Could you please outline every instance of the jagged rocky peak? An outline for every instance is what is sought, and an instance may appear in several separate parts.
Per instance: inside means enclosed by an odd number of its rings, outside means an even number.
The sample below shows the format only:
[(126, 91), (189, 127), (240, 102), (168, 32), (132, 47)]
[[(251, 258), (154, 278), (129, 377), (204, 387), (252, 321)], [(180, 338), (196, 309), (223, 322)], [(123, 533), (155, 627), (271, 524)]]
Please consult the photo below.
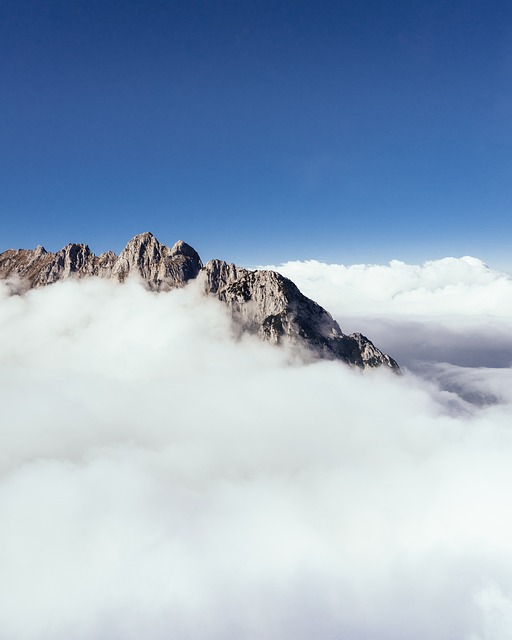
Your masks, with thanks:
[(336, 359), (363, 368), (384, 366), (399, 372), (398, 364), (360, 333), (345, 335), (330, 314), (317, 303), (303, 295), (292, 281), (274, 271), (247, 270), (221, 260), (211, 260), (203, 267), (200, 257), (191, 246), (180, 240), (171, 247), (161, 244), (150, 232), (137, 235), (130, 240), (119, 256), (110, 251), (96, 257), (85, 244), (70, 244), (54, 254), (39, 246), (33, 250), (8, 250), (0, 255), (0, 277), (15, 283), (13, 290), (19, 294), (28, 289), (48, 285), (61, 279), (93, 276), (125, 281), (128, 276), (137, 275), (149, 290), (160, 291), (184, 286), (188, 281), (199, 277), (205, 294), (214, 296), (227, 306), (233, 319), (240, 330), (256, 334), (265, 340), (278, 344), (284, 341), (306, 348), (311, 356), (326, 359)]
[(151, 233), (147, 232), (136, 236), (128, 243), (119, 256), (112, 269), (112, 275), (120, 281), (124, 281), (127, 276), (135, 272), (139, 274), (151, 290), (166, 290), (184, 285), (187, 281), (196, 277), (202, 267), (202, 263), (198, 254), (191, 246), (182, 241), (178, 241), (172, 248), (162, 245)]
[(190, 257), (201, 262), (200, 258), (197, 252), (190, 245), (186, 243), (182, 240), (178, 240), (173, 246), (170, 251), (172, 255), (176, 255), (180, 254), (185, 256)]
[(79, 278), (87, 276), (96, 276), (124, 281), (128, 276), (135, 274), (142, 278), (148, 288), (154, 290), (166, 290), (185, 285), (187, 281), (197, 276), (202, 266), (199, 256), (194, 249), (182, 241), (177, 242), (172, 248), (162, 245), (151, 233), (147, 232), (136, 236), (128, 243), (119, 256), (110, 251), (97, 256), (93, 254), (88, 245), (72, 243), (55, 253), (47, 252), (41, 245), (33, 250), (8, 250), (0, 255), (0, 277), (18, 280), (17, 288), (21, 291), (50, 284), (66, 278)]
[(95, 257), (92, 253), (88, 245), (72, 243), (67, 245), (56, 254), (56, 260), (51, 266), (51, 271), (53, 279), (58, 279), (62, 277), (69, 277), (76, 273), (81, 273), (95, 275)]
[(222, 260), (214, 259), (208, 262), (204, 267), (201, 273), (204, 281), (204, 286), (206, 293), (217, 294), (221, 290), (241, 277), (249, 273), (246, 269), (237, 267), (233, 263), (229, 264)]

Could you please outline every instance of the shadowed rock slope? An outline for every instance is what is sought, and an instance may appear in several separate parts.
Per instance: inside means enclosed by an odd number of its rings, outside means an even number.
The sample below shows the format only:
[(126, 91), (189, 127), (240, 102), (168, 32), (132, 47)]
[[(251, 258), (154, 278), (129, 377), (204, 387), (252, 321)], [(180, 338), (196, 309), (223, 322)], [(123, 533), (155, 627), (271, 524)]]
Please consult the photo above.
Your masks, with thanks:
[(220, 260), (211, 260), (204, 267), (197, 252), (183, 241), (179, 241), (171, 248), (161, 244), (151, 233), (144, 233), (132, 238), (118, 257), (111, 251), (96, 257), (85, 244), (70, 244), (54, 254), (39, 246), (33, 250), (8, 250), (0, 255), (0, 277), (7, 280), (16, 294), (56, 282), (62, 279), (95, 276), (123, 282), (128, 276), (137, 275), (149, 290), (164, 291), (183, 286), (190, 280), (198, 278), (206, 294), (215, 296), (227, 306), (234, 320), (242, 331), (258, 334), (262, 339), (278, 344), (284, 340), (306, 347), (313, 356), (325, 359), (336, 359), (363, 368), (384, 366), (399, 372), (398, 364), (390, 357), (379, 350), (363, 334), (344, 335), (337, 323), (325, 309), (302, 294), (294, 283), (277, 272), (269, 271), (251, 271)]

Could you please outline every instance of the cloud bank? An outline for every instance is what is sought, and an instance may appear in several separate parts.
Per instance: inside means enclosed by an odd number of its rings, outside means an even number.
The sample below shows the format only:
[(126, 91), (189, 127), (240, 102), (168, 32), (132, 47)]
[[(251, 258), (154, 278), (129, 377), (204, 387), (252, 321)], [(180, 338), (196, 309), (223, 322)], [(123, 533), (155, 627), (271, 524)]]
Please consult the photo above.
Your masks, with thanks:
[[(220, 302), (202, 297), (195, 286), (162, 294), (149, 293), (133, 281), (124, 285), (92, 280), (64, 282), (17, 297), (0, 288), (0, 403), (2, 430), (0, 464), (0, 637), (30, 640), (195, 639), (286, 638), (432, 640), (505, 640), (512, 633), (512, 517), (509, 507), (512, 482), (511, 386), (495, 369), (472, 380), (453, 374), (454, 366), (436, 362), (440, 376), (455, 376), (465, 392), (447, 391), (432, 374), (395, 376), (383, 370), (362, 374), (334, 361), (303, 365), (290, 354), (248, 337), (237, 341)], [(463, 395), (473, 390), (493, 397), (492, 402), (475, 403)]]
[(427, 262), (422, 265), (411, 265), (395, 260), (386, 265), (359, 264), (355, 265), (327, 264), (315, 261), (289, 262), (274, 268), (293, 280), (305, 294), (313, 298), (330, 311), (339, 322), (345, 332), (362, 331), (405, 366), (416, 369), (419, 361), (442, 361), (461, 366), (508, 367), (512, 362), (512, 279), (510, 275), (491, 269), (479, 259), (467, 256), (462, 258), (447, 258)]
[(292, 261), (274, 268), (293, 280), (307, 296), (313, 296), (323, 305), (337, 313), (349, 315), (389, 314), (430, 316), (447, 316), (452, 314), (470, 316), (486, 314), (495, 317), (512, 317), (512, 278), (507, 274), (491, 269), (477, 258), (466, 256), (461, 258), (450, 257), (425, 263), (421, 265), (411, 265), (394, 259), (387, 265), (359, 264), (346, 266), (342, 264), (327, 264), (312, 260), (304, 262)]

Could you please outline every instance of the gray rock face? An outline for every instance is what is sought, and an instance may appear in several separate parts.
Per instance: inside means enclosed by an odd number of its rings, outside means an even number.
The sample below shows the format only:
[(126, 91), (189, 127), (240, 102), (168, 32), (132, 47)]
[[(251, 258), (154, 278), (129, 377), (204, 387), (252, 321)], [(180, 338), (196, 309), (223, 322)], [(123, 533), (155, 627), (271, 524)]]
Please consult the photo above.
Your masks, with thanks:
[(233, 318), (247, 331), (258, 334), (261, 338), (274, 343), (279, 343), (284, 339), (301, 345), (305, 345), (317, 356), (324, 359), (336, 359), (365, 368), (373, 368), (383, 365), (399, 372), (399, 366), (391, 357), (383, 353), (368, 339), (360, 333), (345, 335), (330, 314), (317, 303), (303, 295), (294, 283), (277, 272), (269, 271), (250, 271), (216, 260), (207, 263), (200, 274), (207, 293), (214, 294), (227, 305)]
[(183, 241), (179, 241), (171, 248), (161, 244), (151, 233), (144, 233), (133, 238), (125, 247), (113, 265), (111, 276), (122, 282), (132, 273), (137, 273), (151, 290), (161, 291), (183, 286), (191, 279), (196, 278), (203, 265), (196, 251)]
[(200, 259), (193, 248), (180, 240), (171, 248), (163, 245), (150, 233), (143, 233), (133, 238), (126, 246), (118, 257), (111, 251), (95, 256), (86, 244), (70, 244), (54, 254), (47, 251), (39, 245), (35, 250), (8, 250), (0, 255), (0, 278), (9, 279), (17, 279), (20, 291), (47, 285), (66, 278), (79, 278), (87, 276), (95, 276), (114, 279), (123, 282), (129, 275), (136, 274), (140, 276), (150, 290), (167, 290), (185, 285), (187, 281), (196, 277), (203, 266)]
[(234, 320), (241, 330), (259, 335), (262, 339), (277, 344), (286, 341), (307, 348), (313, 357), (339, 360), (363, 368), (387, 367), (398, 372), (398, 364), (389, 356), (381, 352), (373, 343), (360, 333), (345, 335), (330, 314), (317, 303), (303, 295), (292, 281), (274, 271), (251, 271), (220, 260), (211, 260), (204, 267), (197, 252), (183, 241), (179, 241), (171, 248), (161, 244), (151, 233), (144, 233), (132, 238), (118, 257), (111, 251), (96, 257), (86, 244), (70, 244), (54, 254), (39, 246), (33, 250), (8, 250), (0, 255), (0, 278), (8, 280), (16, 293), (21, 293), (29, 289), (48, 285), (62, 279), (95, 276), (123, 281), (132, 274), (137, 274), (151, 291), (162, 291), (184, 286), (191, 279), (200, 278), (205, 294), (215, 296), (227, 306)]

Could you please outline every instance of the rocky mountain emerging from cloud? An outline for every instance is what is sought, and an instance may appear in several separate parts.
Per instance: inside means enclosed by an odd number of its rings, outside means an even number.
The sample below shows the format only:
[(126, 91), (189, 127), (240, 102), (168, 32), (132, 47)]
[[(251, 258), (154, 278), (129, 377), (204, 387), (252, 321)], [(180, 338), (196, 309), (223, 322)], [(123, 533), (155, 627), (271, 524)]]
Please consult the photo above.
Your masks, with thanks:
[(184, 286), (191, 280), (198, 278), (206, 294), (215, 296), (226, 305), (238, 327), (273, 343), (279, 343), (286, 339), (307, 348), (313, 356), (325, 359), (336, 359), (362, 368), (387, 367), (399, 372), (398, 364), (360, 333), (345, 335), (330, 314), (317, 303), (303, 295), (292, 281), (274, 271), (248, 270), (216, 259), (203, 264), (197, 252), (183, 241), (179, 241), (171, 248), (161, 244), (151, 233), (147, 232), (133, 238), (117, 257), (111, 250), (96, 257), (85, 244), (69, 244), (56, 253), (47, 252), (41, 245), (33, 250), (8, 250), (0, 255), (0, 278), (8, 280), (14, 293), (22, 293), (30, 289), (48, 285), (63, 279), (94, 276), (122, 281), (133, 275), (140, 277), (147, 288), (153, 291), (165, 291)]

